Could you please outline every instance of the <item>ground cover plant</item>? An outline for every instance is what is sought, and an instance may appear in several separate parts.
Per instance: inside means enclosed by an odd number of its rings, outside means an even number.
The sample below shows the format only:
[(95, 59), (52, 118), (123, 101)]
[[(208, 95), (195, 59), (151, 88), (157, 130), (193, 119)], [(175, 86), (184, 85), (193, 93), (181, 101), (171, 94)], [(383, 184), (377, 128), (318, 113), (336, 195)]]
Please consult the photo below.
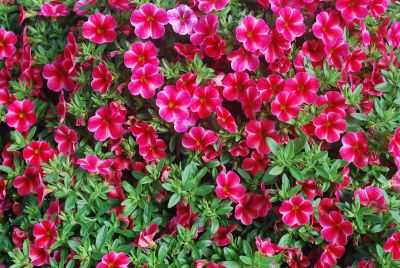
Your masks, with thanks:
[(150, 267), (204, 267), (208, 268), (267, 267), (350, 267), (359, 268), (400, 267), (400, 104), (400, 3), (393, 0), (143, 0), (1, 0), (0, 8), (0, 267), (94, 267), (101, 268)]

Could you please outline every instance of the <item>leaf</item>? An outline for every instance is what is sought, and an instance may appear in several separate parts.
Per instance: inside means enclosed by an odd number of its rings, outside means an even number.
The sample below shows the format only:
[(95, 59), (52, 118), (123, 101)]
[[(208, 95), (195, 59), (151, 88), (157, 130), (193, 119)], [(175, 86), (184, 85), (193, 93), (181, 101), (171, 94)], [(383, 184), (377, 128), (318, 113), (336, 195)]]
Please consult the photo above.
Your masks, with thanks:
[(285, 194), (290, 187), (290, 183), (288, 178), (285, 173), (284, 175), (283, 173), (282, 180), (282, 189), (284, 193), (285, 191)]
[(268, 145), (268, 146), (273, 154), (276, 155), (279, 153), (280, 149), (280, 145), (273, 139), (269, 137), (268, 138), (267, 136), (266, 141)]
[(251, 178), (250, 174), (246, 171), (240, 168), (237, 168), (237, 171), (241, 177), (247, 180), (250, 180)]
[(294, 142), (294, 144), (295, 154), (300, 153), (298, 152), (302, 151), (305, 146), (307, 142), (307, 136), (303, 134), (301, 134)]
[(7, 166), (1, 165), (0, 166), (0, 171), (2, 171), (6, 173), (10, 174), (14, 172), (14, 170)]
[(106, 239), (107, 233), (107, 229), (105, 225), (103, 225), (99, 230), (97, 235), (96, 238), (96, 242), (95, 244), (97, 249), (102, 249), (100, 248), (104, 247), (104, 243)]
[(175, 193), (170, 197), (168, 204), (168, 208), (171, 208), (175, 206), (180, 200), (181, 196)]
[(284, 168), (284, 167), (277, 165), (275, 166), (274, 166), (270, 169), (269, 169), (268, 173), (271, 175), (275, 176), (279, 175), (283, 172)]
[(190, 164), (186, 166), (182, 173), (182, 181), (184, 185), (191, 177), (197, 169), (195, 164), (192, 161)]
[(244, 264), (248, 265), (252, 265), (252, 261), (253, 262), (251, 258), (247, 256), (240, 256), (239, 258)]
[(292, 166), (288, 167), (288, 168), (292, 176), (297, 180), (301, 182), (304, 182), (304, 177), (301, 171), (295, 166)]
[(364, 115), (366, 114), (358, 113), (352, 113), (351, 116), (356, 119), (362, 121), (368, 121), (368, 116)]
[(195, 194), (199, 196), (203, 196), (209, 194), (214, 188), (214, 186), (212, 185), (202, 185), (198, 187), (195, 190)]
[(71, 193), (67, 198), (65, 202), (65, 211), (70, 211), (75, 207), (75, 203), (77, 198), (77, 195), (75, 193)]
[(278, 244), (278, 246), (289, 246), (292, 239), (292, 233), (288, 233), (284, 235), (283, 235), (279, 241)]

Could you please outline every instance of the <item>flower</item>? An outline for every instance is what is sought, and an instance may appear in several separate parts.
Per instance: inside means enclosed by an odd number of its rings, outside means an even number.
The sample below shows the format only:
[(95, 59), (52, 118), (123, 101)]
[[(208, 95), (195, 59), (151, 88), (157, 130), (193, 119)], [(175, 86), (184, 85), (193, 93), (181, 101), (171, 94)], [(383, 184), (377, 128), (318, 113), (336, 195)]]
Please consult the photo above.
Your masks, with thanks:
[(218, 186), (216, 187), (215, 192), (218, 197), (222, 199), (229, 198), (235, 203), (238, 203), (245, 195), (245, 187), (240, 184), (240, 178), (237, 174), (232, 171), (228, 171), (228, 173), (221, 173), (217, 176), (216, 181)]
[(300, 99), (307, 104), (311, 104), (315, 102), (317, 98), (317, 93), (319, 89), (319, 84), (317, 79), (306, 72), (299, 72), (292, 78), (287, 79), (285, 83), (284, 90), (287, 91), (291, 92), (295, 92)]
[(385, 252), (389, 252), (392, 253), (392, 258), (398, 260), (396, 259), (400, 259), (400, 232), (395, 232), (387, 239), (383, 247)]
[(283, 38), (291, 43), (295, 38), (303, 35), (305, 31), (304, 19), (301, 13), (298, 9), (289, 7), (285, 7), (279, 10), (279, 16), (276, 20), (276, 29), (278, 33), (282, 34)]
[(14, 127), (17, 131), (22, 132), (28, 131), (30, 127), (36, 123), (37, 119), (36, 115), (34, 111), (34, 103), (28, 100), (24, 100), (20, 101), (15, 99), (7, 108), (7, 113), (5, 117), (8, 127)]
[(236, 72), (234, 73), (230, 73), (226, 75), (225, 76), (222, 82), (223, 87), (224, 86), (223, 95), (228, 101), (240, 100), (244, 92), (247, 88), (251, 86), (255, 86), (255, 83), (249, 76), (246, 72)]
[(360, 71), (367, 57), (365, 52), (360, 49), (356, 49), (351, 53), (346, 55), (344, 59), (344, 70), (347, 72), (356, 72)]
[(68, 6), (63, 4), (42, 4), (41, 7), (41, 11), (36, 14), (41, 15), (48, 17), (59, 17), (66, 16), (69, 14), (68, 10)]
[(43, 183), (41, 177), (42, 177), (40, 168), (34, 166), (30, 166), (25, 169), (25, 170), (24, 174), (16, 177), (14, 180), (13, 185), (17, 190), (19, 195), (23, 196), (24, 195), (28, 195), (32, 193), (36, 194)]
[(132, 95), (136, 96), (140, 94), (144, 98), (148, 99), (153, 97), (155, 94), (155, 90), (160, 87), (164, 83), (164, 79), (163, 75), (159, 73), (157, 66), (151, 64), (147, 64), (142, 67), (136, 69), (133, 73), (131, 77), (131, 81), (128, 86), (128, 88)]
[(101, 63), (99, 65), (93, 68), (91, 86), (93, 90), (100, 93), (101, 94), (105, 94), (109, 88), (112, 82), (113, 77), (111, 73), (105, 64)]
[(339, 113), (342, 117), (346, 115), (346, 111), (348, 107), (346, 103), (346, 99), (339, 93), (341, 92), (333, 91), (329, 91), (324, 94), (317, 97), (316, 103), (317, 107), (322, 107), (320, 106), (326, 105), (326, 108), (322, 111), (327, 114), (330, 112)]
[(193, 30), (193, 34), (191, 34), (190, 39), (193, 45), (198, 45), (202, 44), (204, 40), (207, 36), (211, 36), (216, 34), (217, 33), (218, 25), (218, 16), (212, 13), (208, 13), (205, 17), (200, 19), (197, 24), (194, 25)]
[(218, 136), (211, 130), (206, 130), (202, 127), (194, 127), (190, 129), (190, 131), (185, 133), (182, 139), (182, 144), (185, 148), (193, 151), (197, 150), (201, 151), (209, 145), (213, 144), (218, 140)]
[(94, 173), (99, 173), (103, 175), (107, 175), (111, 173), (110, 167), (111, 165), (111, 161), (109, 160), (100, 160), (97, 156), (91, 155), (87, 155), (82, 159), (78, 159), (76, 163), (83, 169), (89, 172)]
[(272, 74), (267, 77), (268, 78), (261, 77), (257, 82), (257, 88), (260, 92), (260, 96), (263, 101), (268, 103), (271, 102), (272, 98), (280, 92), (283, 91), (285, 80), (280, 75), (276, 74)]
[(217, 106), (218, 108), (222, 102), (222, 100), (218, 91), (215, 87), (209, 86), (204, 87), (198, 86), (194, 91), (192, 100), (190, 106), (191, 111), (197, 113), (200, 118), (205, 118), (209, 116), (212, 112), (216, 110)]
[(339, 39), (343, 38), (343, 30), (340, 26), (339, 21), (339, 19), (335, 13), (329, 13), (325, 11), (319, 13), (316, 17), (316, 22), (313, 24), (312, 29), (313, 32), (316, 37), (322, 39), (325, 44), (330, 44)]
[(321, 114), (313, 120), (313, 124), (315, 127), (315, 134), (319, 139), (324, 140), (330, 143), (336, 142), (336, 141), (340, 140), (340, 134), (345, 132), (347, 125), (345, 121), (340, 114), (333, 112), (323, 113)]
[(9, 58), (13, 56), (16, 50), (15, 46), (14, 45), (17, 41), (17, 37), (14, 33), (10, 31), (6, 31), (5, 29), (1, 28), (0, 29), (0, 60), (4, 58)]
[(125, 131), (122, 125), (125, 123), (126, 111), (124, 108), (122, 110), (115, 107), (115, 103), (110, 103), (108, 107), (102, 107), (96, 111), (95, 115), (89, 118), (88, 125), (88, 130), (95, 133), (94, 138), (99, 141), (104, 141), (109, 138), (113, 139), (117, 139), (121, 138)]
[(227, 227), (221, 226), (220, 225), (216, 233), (211, 237), (211, 241), (212, 241), (220, 247), (226, 246), (229, 245), (232, 236), (232, 232), (235, 231), (238, 225), (236, 224), (232, 224)]
[(301, 98), (298, 98), (296, 93), (292, 92), (280, 92), (276, 97), (274, 101), (271, 104), (271, 111), (280, 121), (287, 122), (291, 120), (292, 118), (296, 118), (298, 115), (301, 109)]
[(115, 8), (118, 9), (125, 11), (128, 11), (130, 7), (130, 1), (128, 0), (108, 0), (109, 5), (110, 5)]
[(140, 145), (144, 145), (146, 144), (155, 142), (156, 138), (157, 138), (157, 134), (153, 126), (143, 122), (139, 122), (134, 125), (130, 128), (131, 133), (136, 137), (136, 142)]
[(2, 178), (0, 178), (0, 200), (4, 200), (6, 196), (6, 183), (4, 179)]
[(101, 262), (96, 265), (96, 268), (127, 268), (130, 262), (129, 258), (126, 254), (122, 252), (118, 253), (114, 251), (113, 251), (109, 253), (108, 253), (102, 257)]
[(234, 71), (238, 72), (242, 72), (246, 70), (253, 71), (255, 71), (259, 66), (260, 62), (258, 58), (258, 56), (259, 56), (257, 52), (250, 52), (246, 50), (242, 47), (238, 48), (240, 49), (234, 50), (227, 56), (227, 60), (231, 61), (231, 67)]
[(70, 154), (70, 155), (74, 154), (75, 150), (75, 145), (76, 145), (78, 141), (78, 137), (75, 131), (76, 130), (71, 129), (66, 126), (59, 126), (55, 131), (54, 139), (58, 144), (58, 149), (61, 153), (66, 154)]
[(270, 41), (269, 34), (269, 28), (263, 19), (257, 19), (252, 16), (248, 16), (243, 19), (240, 24), (236, 29), (236, 37), (238, 41), (243, 43), (243, 47), (247, 50), (251, 52), (255, 52), (257, 50), (261, 50), (265, 49), (268, 45)]
[(42, 163), (46, 163), (53, 157), (54, 153), (52, 149), (49, 144), (45, 141), (33, 141), (25, 148), (23, 150), (23, 158), (29, 163), (34, 166), (38, 166)]
[(270, 34), (271, 41), (270, 42), (263, 52), (265, 57), (265, 60), (269, 63), (273, 62), (275, 59), (279, 59), (283, 57), (284, 57), (285, 53), (286, 50), (290, 49), (291, 45), (289, 40), (288, 42), (277, 30), (278, 29), (273, 29)]
[[(400, 37), (399, 33), (400, 29), (400, 23), (399, 21), (395, 21), (388, 30), (387, 35), (387, 42), (392, 46), (395, 48), (399, 47), (400, 45)], [(0, 54), (1, 56), (1, 52)]]
[(246, 139), (246, 143), (249, 148), (256, 149), (258, 153), (262, 154), (266, 154), (270, 153), (270, 149), (265, 138), (269, 137), (277, 141), (279, 140), (279, 135), (275, 129), (275, 123), (268, 119), (262, 119), (261, 121), (253, 120), (246, 123), (245, 127)]
[(228, 4), (229, 0), (198, 0), (198, 7), (200, 11), (207, 13), (211, 12), (212, 10), (219, 11), (221, 10)]
[(364, 18), (368, 15), (368, 5), (369, 5), (371, 1), (369, 0), (340, 0), (336, 1), (336, 9), (341, 12), (342, 17), (346, 20), (351, 21), (355, 19), (360, 19), (360, 20)]
[(212, 36), (207, 36), (204, 40), (201, 46), (204, 51), (205, 54), (211, 58), (216, 59), (220, 59), (222, 55), (224, 55), (226, 50), (226, 46), (224, 40), (218, 35), (210, 35)]
[(134, 246), (144, 248), (154, 248), (155, 244), (155, 243), (153, 240), (153, 239), (155, 235), (158, 231), (158, 225), (156, 224), (151, 224), (143, 231), (141, 231), (139, 235), (133, 243)]
[(147, 64), (158, 66), (159, 64), (159, 60), (157, 56), (158, 51), (155, 45), (150, 41), (145, 42), (136, 42), (131, 45), (129, 50), (124, 53), (124, 62), (126, 67), (130, 68), (134, 71), (139, 68), (143, 67)]
[(40, 248), (44, 248), (47, 249), (51, 247), (55, 242), (57, 237), (57, 233), (55, 224), (52, 222), (48, 220), (43, 220), (39, 223), (35, 225), (33, 229), (33, 234), (35, 238), (35, 245)]
[(361, 168), (365, 167), (368, 162), (368, 154), (367, 156), (368, 148), (368, 141), (364, 133), (360, 131), (356, 132), (349, 132), (345, 134), (342, 138), (342, 142), (343, 146), (341, 148), (339, 152), (343, 160), (349, 162), (353, 162), (356, 167)]
[(261, 109), (262, 101), (262, 100), (259, 95), (259, 92), (255, 86), (251, 86), (246, 88), (241, 96), (240, 103), (241, 101), (242, 106), (242, 110), (245, 116), (250, 119), (255, 119), (255, 114)]
[(390, 152), (395, 156), (400, 156), (400, 128), (397, 128), (394, 134), (392, 139), (391, 139), (389, 143), (388, 150)]
[(260, 237), (256, 237), (256, 241), (255, 243), (260, 253), (267, 257), (272, 257), (286, 250), (284, 247), (281, 247), (272, 243), (270, 238), (267, 238), (264, 242)]
[(154, 141), (150, 141), (149, 143), (145, 144), (139, 146), (139, 154), (147, 161), (151, 161), (157, 159), (161, 159), (166, 157), (166, 155), (165, 151), (167, 147), (163, 139), (157, 139)]
[(37, 266), (42, 266), (46, 264), (50, 264), (50, 255), (48, 251), (46, 249), (37, 247), (37, 246), (32, 244), (30, 245), (29, 246), (29, 257), (32, 265)]
[(336, 243), (330, 242), (325, 248), (320, 258), (320, 262), (323, 263), (325, 263), (330, 267), (336, 264), (338, 259), (342, 257), (345, 251), (345, 249), (343, 246), (335, 244)]
[(51, 90), (55, 92), (60, 92), (61, 90), (72, 91), (75, 87), (75, 82), (71, 78), (75, 75), (75, 71), (71, 72), (66, 71), (61, 61), (55, 61), (50, 64), (46, 64), (43, 68), (42, 75), (46, 80), (47, 78), (47, 87)]
[[(258, 172), (264, 172), (266, 168), (270, 163), (270, 159), (268, 158), (263, 154), (260, 154), (256, 152), (258, 151), (253, 151), (250, 158), (247, 158), (243, 159), (242, 166), (243, 169), (250, 172), (250, 174), (254, 176)], [(247, 152), (246, 156), (249, 153)]]
[(304, 225), (309, 222), (310, 216), (314, 210), (311, 201), (307, 200), (300, 196), (294, 196), (289, 199), (284, 201), (278, 211), (282, 214), (282, 221), (290, 227), (292, 228), (296, 228), (300, 226)]
[(258, 216), (257, 209), (254, 202), (254, 194), (247, 193), (239, 202), (239, 203), (235, 208), (235, 217), (236, 219), (241, 221), (243, 225), (250, 225), (252, 222), (254, 218), (255, 220)]
[(221, 127), (231, 133), (235, 133), (237, 129), (237, 126), (234, 118), (229, 111), (221, 106), (216, 107), (217, 121)]
[(347, 237), (353, 233), (352, 223), (348, 221), (343, 219), (343, 215), (337, 211), (333, 211), (328, 214), (326, 213), (320, 213), (319, 224), (322, 226), (321, 235), (327, 242), (332, 242), (338, 245), (345, 246), (347, 243)]
[(159, 39), (164, 35), (165, 31), (164, 25), (168, 24), (168, 16), (166, 10), (158, 7), (153, 4), (149, 3), (141, 6), (139, 10), (133, 10), (130, 20), (131, 23), (135, 28), (134, 32), (139, 38), (146, 39), (151, 37), (153, 39)]
[(357, 189), (354, 193), (354, 198), (358, 197), (360, 201), (360, 202), (363, 206), (370, 207), (378, 211), (378, 212), (382, 211), (386, 211), (388, 208), (388, 206), (385, 200), (384, 194), (382, 189), (378, 187), (372, 186), (368, 186), (363, 189)]
[(160, 91), (157, 95), (156, 104), (159, 108), (159, 113), (161, 117), (168, 122), (172, 122), (178, 120), (182, 120), (186, 119), (189, 115), (189, 107), (191, 104), (191, 97), (189, 93), (185, 90), (178, 91), (172, 86), (166, 86), (163, 91)]
[(198, 21), (197, 17), (191, 8), (186, 5), (179, 5), (173, 9), (167, 11), (168, 19), (174, 31), (175, 32), (181, 35), (191, 34), (194, 26)]
[(82, 35), (89, 40), (98, 44), (108, 43), (112, 42), (116, 39), (117, 35), (115, 31), (117, 24), (115, 20), (110, 14), (104, 15), (100, 13), (95, 13), (88, 18), (88, 21), (83, 24), (82, 29)]

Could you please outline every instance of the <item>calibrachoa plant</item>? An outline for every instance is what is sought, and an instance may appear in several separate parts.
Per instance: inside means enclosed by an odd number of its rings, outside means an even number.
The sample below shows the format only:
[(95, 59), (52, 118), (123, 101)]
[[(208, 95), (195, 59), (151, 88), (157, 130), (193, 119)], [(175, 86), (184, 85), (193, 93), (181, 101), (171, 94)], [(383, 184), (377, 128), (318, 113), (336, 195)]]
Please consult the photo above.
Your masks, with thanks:
[(318, 267), (400, 268), (400, 2), (393, 0), (67, 0), (1, 0), (0, 8), (0, 267), (162, 268)]

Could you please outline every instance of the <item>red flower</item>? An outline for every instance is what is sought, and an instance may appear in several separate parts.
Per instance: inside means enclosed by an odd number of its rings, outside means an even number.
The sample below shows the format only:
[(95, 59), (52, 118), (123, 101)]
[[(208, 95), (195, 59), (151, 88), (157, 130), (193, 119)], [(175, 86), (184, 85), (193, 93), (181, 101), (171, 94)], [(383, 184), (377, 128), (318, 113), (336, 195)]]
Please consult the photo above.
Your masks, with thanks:
[(144, 145), (150, 143), (155, 142), (156, 138), (157, 138), (157, 134), (153, 126), (143, 122), (139, 122), (132, 126), (130, 130), (132, 134), (136, 137), (136, 142), (140, 145)]
[(216, 187), (215, 192), (218, 197), (222, 199), (229, 198), (235, 203), (238, 203), (245, 195), (245, 188), (244, 186), (240, 184), (240, 177), (235, 173), (231, 171), (227, 172), (229, 173), (221, 173), (217, 176), (216, 181), (218, 186)]
[(224, 41), (220, 36), (216, 35), (210, 35), (212, 36), (207, 36), (204, 40), (201, 47), (206, 55), (216, 60), (221, 58), (221, 56), (225, 54), (226, 46)]
[(83, 36), (93, 42), (100, 44), (112, 42), (116, 39), (117, 35), (115, 31), (117, 24), (115, 20), (110, 14), (104, 15), (100, 13), (95, 13), (88, 18), (88, 21), (83, 24), (82, 28), (82, 32)]
[(394, 232), (391, 237), (388, 238), (384, 245), (384, 251), (392, 253), (392, 258), (398, 260), (396, 259), (400, 259), (400, 232)]
[(229, 245), (231, 237), (232, 237), (232, 232), (235, 231), (238, 225), (236, 224), (232, 224), (227, 227), (219, 226), (219, 227), (216, 233), (211, 237), (211, 241), (212, 241), (220, 247), (226, 246)]
[(235, 217), (237, 220), (241, 220), (242, 224), (246, 225), (250, 225), (252, 222), (254, 218), (255, 220), (258, 216), (258, 210), (255, 203), (255, 194), (248, 193), (242, 198), (241, 199), (239, 203), (235, 208)]
[(315, 102), (317, 98), (317, 93), (319, 89), (319, 85), (318, 81), (315, 77), (311, 76), (306, 72), (299, 72), (292, 78), (287, 79), (285, 83), (284, 90), (287, 91), (295, 92), (302, 100), (304, 102), (307, 104), (311, 104)]
[(14, 127), (17, 131), (22, 132), (28, 131), (31, 126), (36, 123), (37, 119), (36, 115), (34, 112), (34, 103), (28, 100), (24, 100), (20, 101), (19, 100), (15, 100), (7, 107), (8, 111), (5, 117), (8, 127)]
[(135, 33), (139, 38), (146, 39), (150, 37), (153, 39), (159, 39), (164, 35), (165, 31), (164, 25), (168, 24), (168, 17), (167, 13), (165, 9), (159, 8), (156, 5), (148, 3), (141, 6), (139, 10), (134, 10), (130, 19), (131, 24), (135, 27)]
[(131, 81), (128, 86), (128, 88), (132, 95), (136, 96), (140, 94), (144, 98), (148, 99), (153, 97), (155, 94), (155, 90), (160, 87), (164, 83), (164, 79), (163, 75), (159, 73), (157, 66), (151, 64), (147, 64), (142, 67), (136, 69), (133, 73), (131, 77)]
[(111, 161), (109, 160), (100, 160), (97, 156), (91, 155), (87, 155), (82, 159), (78, 159), (76, 163), (83, 169), (89, 172), (94, 173), (98, 172), (99, 173), (103, 175), (107, 175), (111, 173), (110, 167), (111, 165)]
[(124, 11), (128, 11), (130, 7), (130, 1), (128, 0), (108, 0), (109, 5), (117, 9), (123, 10)]
[(368, 16), (368, 5), (370, 4), (370, 0), (338, 0), (336, 3), (336, 9), (340, 11), (343, 18), (349, 21), (351, 21), (355, 19), (360, 19), (360, 20)]
[(291, 120), (292, 119), (297, 117), (301, 109), (301, 98), (298, 98), (296, 93), (292, 92), (280, 92), (276, 97), (274, 101), (271, 104), (271, 113), (275, 115), (280, 121), (287, 122)]
[(36, 14), (41, 15), (48, 17), (56, 17), (67, 16), (69, 13), (67, 9), (68, 8), (67, 5), (61, 4), (42, 4), (41, 7), (41, 11)]
[(55, 131), (54, 139), (58, 144), (58, 149), (61, 153), (66, 154), (74, 154), (75, 150), (75, 146), (78, 141), (78, 137), (75, 131), (76, 130), (71, 129), (66, 126), (59, 126)]
[(207, 13), (211, 12), (212, 10), (219, 11), (221, 10), (228, 4), (229, 0), (198, 0), (198, 7), (200, 11)]
[(385, 200), (384, 194), (382, 189), (378, 187), (372, 186), (368, 186), (363, 189), (358, 189), (354, 192), (354, 196), (356, 199), (357, 195), (359, 199), (361, 204), (366, 207), (370, 207), (374, 209), (379, 212), (388, 210), (388, 206)]
[(28, 195), (32, 193), (36, 194), (37, 193), (39, 188), (42, 187), (41, 171), (39, 168), (32, 166), (28, 167), (27, 167), (23, 175), (19, 176), (17, 176), (14, 180), (13, 185), (17, 190), (19, 195)]
[(324, 213), (320, 213), (319, 224), (322, 226), (321, 235), (327, 242), (332, 242), (338, 245), (345, 246), (347, 243), (347, 237), (353, 233), (352, 223), (348, 221), (343, 219), (343, 216), (340, 212), (333, 211), (328, 214)]
[(247, 50), (251, 52), (255, 52), (257, 50), (261, 50), (265, 49), (268, 45), (270, 41), (269, 34), (269, 28), (263, 19), (258, 19), (252, 16), (249, 16), (244, 18), (236, 29), (236, 37), (238, 41), (243, 43), (243, 47)]
[(47, 87), (51, 90), (55, 92), (58, 92), (62, 90), (71, 91), (75, 88), (75, 83), (72, 79), (72, 78), (75, 74), (74, 72), (70, 73), (66, 71), (61, 61), (55, 61), (50, 64), (46, 64), (43, 68), (42, 75), (46, 80), (47, 78)]
[(167, 12), (169, 20), (169, 23), (172, 27), (174, 31), (175, 32), (181, 35), (191, 34), (192, 32), (193, 27), (198, 21), (196, 14), (193, 11), (189, 6), (185, 5), (178, 5), (176, 8), (168, 10)]
[(129, 258), (127, 257), (125, 253), (118, 253), (113, 251), (103, 256), (101, 262), (96, 265), (96, 268), (127, 268), (130, 262)]
[(294, 9), (290, 7), (285, 7), (279, 10), (279, 16), (276, 20), (276, 30), (282, 34), (283, 38), (290, 42), (294, 40), (295, 38), (303, 35), (305, 31), (304, 19), (301, 13), (298, 9)]
[(349, 51), (349, 44), (345, 43), (343, 39), (337, 39), (334, 43), (327, 45), (326, 45), (325, 49), (326, 55), (326, 59), (330, 65), (333, 65), (338, 71), (342, 68), (344, 56), (348, 55)]
[(209, 145), (213, 144), (218, 140), (218, 136), (211, 130), (206, 130), (202, 127), (192, 127), (189, 132), (185, 133), (182, 139), (182, 144), (186, 149), (193, 150), (193, 151), (197, 150), (201, 151), (202, 150)]
[(238, 100), (240, 101), (243, 93), (247, 88), (251, 86), (255, 86), (255, 83), (249, 76), (246, 72), (237, 72), (233, 73), (230, 73), (225, 76), (222, 82), (223, 86), (224, 86), (223, 95), (227, 100), (231, 101)]
[(320, 258), (320, 261), (323, 265), (324, 263), (328, 265), (328, 267), (331, 267), (337, 263), (337, 259), (341, 258), (343, 256), (345, 249), (344, 247), (340, 245), (336, 245), (334, 242), (330, 243), (326, 246), (324, 251)]
[(35, 238), (35, 245), (39, 247), (40, 248), (45, 248), (47, 249), (51, 247), (55, 242), (57, 237), (57, 233), (55, 224), (52, 222), (48, 220), (43, 220), (39, 223), (35, 225), (33, 229), (33, 234)]
[(147, 63), (155, 66), (159, 66), (159, 60), (157, 57), (158, 52), (156, 46), (150, 41), (144, 42), (146, 43), (140, 42), (136, 42), (131, 45), (129, 50), (125, 52), (124, 57), (124, 62), (126, 67), (130, 68), (134, 71), (139, 68), (144, 67)]
[(112, 82), (113, 77), (111, 73), (105, 64), (101, 63), (99, 65), (93, 68), (91, 86), (93, 90), (100, 93), (101, 94), (105, 94), (109, 88)]
[(227, 57), (228, 60), (231, 61), (231, 67), (234, 71), (238, 72), (242, 72), (246, 70), (253, 71), (255, 71), (259, 66), (260, 62), (258, 58), (259, 54), (258, 52), (250, 52), (246, 51), (243, 47), (240, 47), (240, 48), (231, 52)]
[(272, 243), (270, 238), (267, 238), (264, 242), (260, 237), (256, 237), (256, 243), (255, 243), (260, 253), (267, 257), (272, 257), (286, 250), (286, 248), (282, 247), (279, 246)]
[(158, 231), (158, 225), (156, 224), (151, 224), (143, 231), (141, 231), (139, 235), (133, 243), (134, 246), (144, 248), (154, 248), (155, 244), (155, 243), (153, 240), (153, 239), (155, 235)]
[(330, 13), (323, 11), (316, 16), (316, 22), (313, 24), (312, 29), (313, 32), (316, 37), (322, 39), (325, 44), (330, 44), (339, 39), (343, 38), (343, 30), (340, 26), (339, 21), (339, 19), (335, 13)]
[(221, 127), (231, 133), (235, 133), (237, 129), (237, 126), (234, 118), (229, 111), (221, 106), (217, 106), (219, 107), (216, 107), (217, 121)]
[(190, 39), (193, 45), (198, 45), (202, 44), (204, 40), (207, 36), (211, 36), (216, 34), (217, 33), (218, 25), (218, 16), (212, 13), (208, 13), (205, 17), (200, 19), (196, 25), (193, 28), (194, 33), (190, 36)]
[(110, 103), (108, 107), (103, 107), (97, 110), (95, 115), (89, 118), (88, 125), (88, 130), (95, 133), (94, 138), (99, 141), (104, 141), (108, 138), (117, 139), (121, 138), (125, 131), (123, 125), (125, 122), (126, 112), (125, 108), (121, 109), (116, 108), (114, 103)]
[(37, 266), (42, 266), (46, 264), (50, 264), (50, 255), (48, 251), (46, 249), (37, 247), (36, 245), (32, 245), (31, 243), (29, 250), (29, 257), (32, 265)]
[(17, 37), (14, 33), (10, 31), (6, 31), (5, 29), (0, 28), (0, 60), (4, 58), (9, 58), (13, 56), (16, 50), (15, 46), (14, 45), (17, 41)]
[(249, 86), (251, 87), (247, 87), (241, 96), (240, 103), (241, 101), (242, 106), (242, 110), (245, 116), (250, 119), (255, 119), (255, 114), (261, 109), (262, 101), (262, 100), (259, 95), (259, 92), (255, 86)]
[(200, 118), (205, 118), (207, 117), (220, 106), (222, 100), (218, 91), (215, 87), (209, 86), (204, 87), (199, 85), (194, 91), (192, 100), (190, 106), (191, 111), (196, 112)]
[(296, 228), (300, 226), (304, 225), (309, 222), (310, 216), (314, 210), (311, 201), (307, 200), (300, 196), (296, 196), (284, 201), (278, 211), (282, 214), (282, 221), (290, 227), (292, 228)]
[(324, 105), (328, 105), (327, 106), (323, 111), (325, 113), (334, 112), (340, 114), (340, 115), (345, 117), (348, 106), (346, 103), (346, 99), (339, 93), (341, 92), (333, 91), (329, 91), (325, 93), (325, 95), (318, 96), (318, 98), (316, 102), (317, 107), (320, 107)]
[(343, 145), (339, 152), (343, 160), (349, 162), (353, 162), (356, 167), (361, 168), (365, 167), (368, 162), (368, 154), (367, 156), (368, 148), (368, 141), (364, 133), (360, 131), (356, 132), (348, 132), (342, 137), (342, 141)]
[(165, 121), (169, 122), (173, 122), (178, 120), (182, 120), (186, 119), (189, 115), (189, 107), (191, 104), (191, 97), (189, 93), (185, 90), (178, 91), (172, 86), (165, 86), (163, 91), (160, 91), (157, 95), (156, 104), (159, 108), (159, 114)]
[(347, 125), (345, 121), (340, 114), (333, 112), (328, 113), (323, 113), (321, 114), (313, 120), (313, 124), (315, 127), (315, 134), (318, 138), (322, 140), (326, 140), (329, 144), (340, 140), (340, 134), (345, 132)]
[[(266, 168), (270, 163), (270, 159), (268, 158), (263, 154), (260, 154), (256, 152), (258, 151), (253, 151), (250, 158), (247, 158), (243, 159), (242, 166), (243, 169), (250, 172), (254, 177), (258, 171), (264, 172)], [(247, 152), (246, 156), (248, 154), (248, 150)]]
[(146, 144), (142, 145), (139, 146), (139, 154), (147, 161), (152, 161), (156, 159), (161, 159), (166, 157), (166, 155), (165, 151), (167, 147), (164, 141), (165, 140), (157, 139), (154, 141), (152, 141)]
[(269, 103), (272, 99), (272, 97), (276, 95), (283, 90), (285, 81), (280, 75), (276, 74), (272, 74), (267, 77), (268, 78), (261, 77), (257, 82), (257, 88), (260, 92), (260, 96), (264, 102), (265, 102)]
[(246, 139), (246, 143), (248, 147), (256, 149), (258, 153), (262, 154), (266, 154), (270, 153), (270, 149), (265, 138), (270, 137), (277, 141), (279, 140), (279, 135), (275, 129), (275, 123), (268, 119), (264, 119), (260, 121), (252, 120), (246, 123), (245, 127)]
[(346, 56), (344, 59), (344, 68), (345, 72), (356, 72), (360, 71), (367, 57), (365, 53), (365, 52), (360, 49), (356, 49), (351, 53), (346, 55)]
[(54, 153), (52, 149), (49, 144), (45, 141), (32, 141), (23, 151), (23, 157), (26, 161), (32, 165), (37, 166), (38, 166), (42, 163), (46, 163), (53, 157)]
[(279, 59), (285, 56), (285, 51), (291, 48), (290, 42), (285, 39), (277, 30), (278, 29), (273, 29), (270, 34), (270, 36), (271, 40), (269, 44), (263, 52), (265, 56), (265, 60), (269, 63), (273, 62), (275, 59)]
[(391, 139), (389, 143), (388, 150), (390, 152), (396, 157), (400, 156), (400, 128), (397, 128), (392, 139)]
[(4, 179), (2, 178), (0, 178), (0, 200), (4, 200), (6, 195), (6, 183)]

